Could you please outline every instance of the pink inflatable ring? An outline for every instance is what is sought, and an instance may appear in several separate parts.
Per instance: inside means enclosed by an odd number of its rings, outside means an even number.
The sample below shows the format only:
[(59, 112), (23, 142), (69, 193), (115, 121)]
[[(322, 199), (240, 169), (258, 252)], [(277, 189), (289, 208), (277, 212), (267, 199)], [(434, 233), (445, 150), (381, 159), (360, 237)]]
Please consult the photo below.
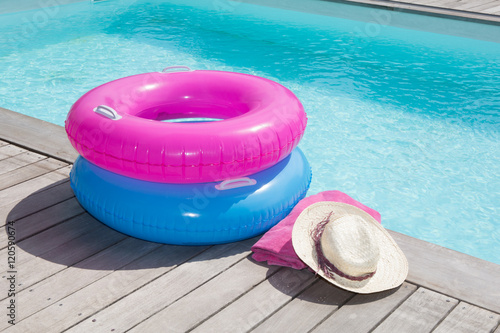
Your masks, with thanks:
[[(142, 74), (115, 80), (95, 88), (84, 95), (72, 106), (65, 124), (66, 131), (73, 146), (83, 157), (102, 168), (125, 176), (148, 181), (170, 183), (196, 183), (217, 181), (249, 175), (272, 166), (290, 154), (303, 135), (307, 121), (303, 106), (292, 92), (278, 83), (256, 76), (230, 72), (198, 70), (194, 71), (168, 72)], [(163, 121), (180, 118), (217, 118), (221, 121), (187, 123), (176, 123)]]

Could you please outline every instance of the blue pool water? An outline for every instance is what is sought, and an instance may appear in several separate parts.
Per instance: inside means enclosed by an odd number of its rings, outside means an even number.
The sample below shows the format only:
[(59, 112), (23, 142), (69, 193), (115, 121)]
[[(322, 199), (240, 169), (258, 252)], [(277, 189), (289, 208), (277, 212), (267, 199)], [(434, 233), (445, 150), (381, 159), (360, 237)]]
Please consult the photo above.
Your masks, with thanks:
[(93, 4), (86, 2), (2, 15), (0, 22), (0, 106), (61, 125), (72, 103), (85, 92), (102, 83), (128, 75), (158, 70), (171, 65), (186, 65), (196, 69), (212, 69), (242, 72), (270, 78), (290, 88), (302, 101), (309, 117), (308, 129), (300, 146), (311, 162), (314, 177), (309, 194), (325, 190), (340, 190), (379, 211), (385, 227), (500, 264), (500, 139), (500, 44), (491, 42), (400, 28), (223, 0), (167, 1), (111, 1)]

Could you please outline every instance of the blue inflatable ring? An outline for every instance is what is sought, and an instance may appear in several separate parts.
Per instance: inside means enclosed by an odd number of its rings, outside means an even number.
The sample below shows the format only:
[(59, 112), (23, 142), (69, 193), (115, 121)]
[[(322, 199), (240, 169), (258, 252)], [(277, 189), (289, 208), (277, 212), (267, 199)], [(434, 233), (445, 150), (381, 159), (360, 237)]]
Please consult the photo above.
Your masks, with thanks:
[(250, 238), (265, 232), (289, 214), (290, 210), (306, 195), (311, 179), (311, 174), (309, 164), (300, 149), (296, 148), (287, 158), (267, 169), (240, 179), (221, 182), (190, 184), (175, 184), (157, 183), (134, 179), (113, 173), (97, 166), (81, 157), (76, 160), (70, 175), (71, 186), (78, 200), (85, 209), (97, 219), (112, 228), (128, 235), (150, 241), (170, 244), (189, 245), (200, 245), (224, 243)]

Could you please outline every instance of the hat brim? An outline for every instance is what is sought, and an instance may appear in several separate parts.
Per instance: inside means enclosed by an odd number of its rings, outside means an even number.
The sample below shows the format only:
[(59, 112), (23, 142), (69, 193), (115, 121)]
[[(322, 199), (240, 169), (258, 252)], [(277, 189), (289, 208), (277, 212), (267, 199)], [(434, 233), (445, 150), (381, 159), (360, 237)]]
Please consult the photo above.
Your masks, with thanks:
[[(343, 203), (327, 201), (314, 203), (305, 209), (298, 217), (295, 222), (292, 233), (292, 241), (295, 252), (304, 263), (328, 281), (333, 284), (341, 288), (354, 292), (364, 294), (378, 292), (395, 288), (401, 285), (408, 275), (408, 263), (404, 254), (390, 235), (373, 217), (364, 211), (354, 206)], [(333, 278), (327, 277), (322, 270), (318, 269), (318, 259), (311, 234), (316, 225), (326, 218), (333, 211), (332, 219), (349, 214), (358, 215), (369, 222), (370, 231), (372, 235), (376, 240), (380, 250), (380, 257), (375, 274), (369, 279), (362, 281), (353, 281), (346, 279), (334, 274)]]

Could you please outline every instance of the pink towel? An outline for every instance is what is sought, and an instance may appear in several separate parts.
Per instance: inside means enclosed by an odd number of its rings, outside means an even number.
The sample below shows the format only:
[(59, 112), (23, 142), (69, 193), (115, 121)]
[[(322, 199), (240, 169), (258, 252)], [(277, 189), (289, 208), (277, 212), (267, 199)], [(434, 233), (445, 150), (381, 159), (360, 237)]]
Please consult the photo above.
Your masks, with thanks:
[(346, 203), (357, 207), (367, 212), (380, 223), (382, 218), (379, 213), (355, 200), (343, 192), (337, 191), (325, 191), (308, 197), (301, 200), (294, 208), (291, 213), (266, 233), (262, 237), (251, 249), (254, 252), (252, 256), (256, 261), (267, 261), (269, 265), (276, 265), (290, 267), (297, 269), (302, 269), (307, 267), (297, 256), (293, 248), (291, 236), (294, 223), (297, 218), (304, 209), (314, 203), (324, 201), (330, 201)]

